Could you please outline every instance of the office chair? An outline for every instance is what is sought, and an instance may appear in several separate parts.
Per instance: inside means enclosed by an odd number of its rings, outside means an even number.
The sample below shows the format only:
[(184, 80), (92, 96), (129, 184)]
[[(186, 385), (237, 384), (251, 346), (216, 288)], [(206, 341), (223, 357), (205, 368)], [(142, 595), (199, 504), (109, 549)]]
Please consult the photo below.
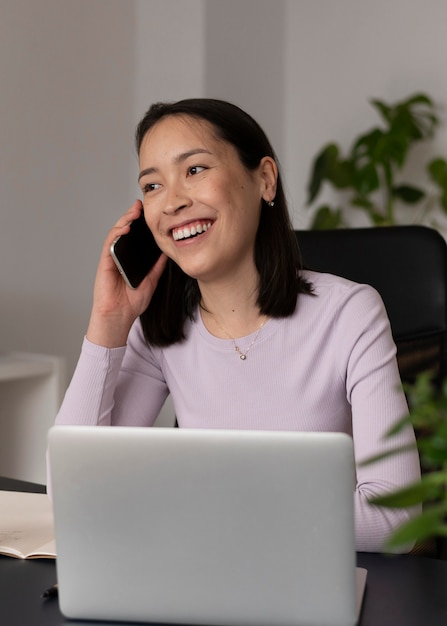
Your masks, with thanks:
[(402, 381), (411, 383), (419, 372), (430, 370), (439, 383), (447, 374), (447, 244), (438, 231), (425, 226), (408, 225), (399, 226), (307, 231), (295, 231), (300, 249), (304, 266), (317, 271), (333, 273), (357, 282), (370, 284), (381, 294), (390, 320), (393, 337), (397, 346), (399, 367)]
[[(397, 358), (402, 381), (411, 384), (417, 375), (424, 371), (430, 371), (436, 383), (440, 384), (447, 374), (447, 243), (436, 230), (423, 226), (399, 226), (313, 231), (295, 231), (300, 249), (304, 267), (317, 271), (336, 274), (357, 282), (370, 284), (381, 294), (390, 320), (393, 335), (397, 348)], [(447, 558), (447, 546), (444, 540), (422, 542), (413, 549), (413, 553)]]

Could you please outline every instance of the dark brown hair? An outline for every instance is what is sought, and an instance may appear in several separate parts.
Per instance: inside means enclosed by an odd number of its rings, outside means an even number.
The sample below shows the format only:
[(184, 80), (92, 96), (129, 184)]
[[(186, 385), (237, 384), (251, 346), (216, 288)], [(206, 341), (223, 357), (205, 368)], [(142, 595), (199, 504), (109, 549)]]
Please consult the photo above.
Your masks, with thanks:
[[(258, 306), (262, 314), (278, 318), (292, 315), (296, 306), (297, 297), (300, 292), (310, 293), (313, 287), (300, 276), (301, 262), (298, 246), (289, 215), (281, 178), (278, 174), (274, 208), (263, 201), (255, 244), (255, 264), (259, 274)], [(265, 133), (256, 121), (239, 107), (224, 101), (205, 98), (197, 98), (171, 103), (154, 103), (137, 126), (135, 139), (138, 153), (144, 138), (153, 126), (163, 118), (174, 115), (188, 116), (200, 120), (205, 120), (213, 126), (216, 136), (232, 145), (236, 150), (243, 165), (251, 172), (258, 167), (263, 157), (268, 156), (277, 160), (272, 147)], [(184, 325), (187, 318), (193, 319), (200, 301), (200, 291), (196, 280), (186, 275), (173, 261), (169, 260), (148, 308), (140, 317), (146, 340), (152, 345), (167, 346), (184, 339)]]

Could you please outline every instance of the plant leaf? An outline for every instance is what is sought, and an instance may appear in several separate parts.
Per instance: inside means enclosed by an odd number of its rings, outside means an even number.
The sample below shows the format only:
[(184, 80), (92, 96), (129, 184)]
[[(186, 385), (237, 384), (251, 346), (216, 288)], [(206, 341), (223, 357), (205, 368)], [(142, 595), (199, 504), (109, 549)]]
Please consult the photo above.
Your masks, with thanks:
[(418, 202), (425, 197), (425, 192), (419, 188), (408, 185), (400, 185), (392, 188), (393, 195), (408, 204), (414, 204)]
[(308, 195), (307, 204), (310, 205), (314, 201), (320, 190), (322, 184), (328, 177), (329, 172), (333, 169), (334, 165), (338, 158), (339, 153), (339, 149), (337, 145), (332, 143), (325, 146), (317, 156), (314, 161), (311, 172), (311, 176), (308, 188)]
[(438, 123), (438, 119), (434, 112), (435, 106), (431, 99), (424, 94), (416, 94), (395, 105), (396, 115), (396, 122), (404, 127), (412, 140), (418, 140), (427, 138), (432, 136), (435, 128)]
[(422, 93), (418, 93), (411, 96), (399, 104), (406, 107), (411, 106), (417, 104), (424, 104), (430, 107), (433, 107), (433, 101), (426, 94)]
[(374, 204), (368, 199), (364, 197), (361, 197), (357, 196), (352, 199), (351, 198), (350, 204), (353, 206), (366, 209), (368, 211), (374, 209)]
[(380, 160), (379, 156), (381, 153), (381, 145), (384, 140), (385, 134), (383, 130), (375, 128), (373, 130), (359, 137), (354, 144), (351, 150), (351, 158), (353, 162), (360, 167), (365, 161), (371, 163), (371, 162), (375, 163)]
[(433, 181), (440, 187), (444, 190), (447, 190), (447, 163), (444, 159), (440, 158), (436, 158), (431, 161), (428, 165), (427, 169)]
[(379, 188), (380, 183), (376, 168), (373, 163), (366, 163), (364, 166), (354, 170), (353, 175), (353, 184), (360, 197), (366, 196)]
[(388, 123), (391, 121), (391, 107), (382, 101), (381, 101), (377, 99), (373, 99), (369, 101), (373, 107), (375, 107), (385, 121)]
[(396, 491), (382, 495), (374, 497), (368, 500), (372, 504), (389, 508), (406, 508), (428, 500), (431, 500), (442, 495), (446, 478), (443, 472), (434, 472), (432, 473), (423, 475), (420, 481)]
[(427, 507), (421, 515), (413, 518), (398, 528), (391, 536), (386, 543), (384, 547), (392, 550), (415, 542), (424, 540), (431, 537), (441, 536), (445, 536), (447, 532), (447, 526), (445, 520), (445, 516), (447, 512), (447, 503), (443, 502), (442, 504), (431, 507)]
[(340, 189), (344, 189), (348, 187), (352, 186), (352, 174), (353, 170), (351, 162), (348, 160), (338, 160), (331, 163), (331, 167), (328, 172), (328, 179), (336, 188)]
[(394, 455), (403, 453), (409, 451), (414, 451), (416, 445), (412, 444), (408, 444), (408, 445), (396, 447), (377, 454), (377, 455), (372, 456), (359, 463), (359, 467), (370, 465)]
[(318, 208), (311, 224), (310, 227), (311, 230), (317, 230), (334, 229), (342, 225), (342, 213), (341, 209), (333, 209), (326, 205), (325, 205)]
[(390, 226), (391, 223), (385, 215), (383, 215), (377, 211), (370, 211), (369, 217), (371, 218), (372, 223), (376, 226)]
[(412, 420), (410, 414), (407, 414), (402, 418), (397, 421), (387, 432), (386, 435), (387, 438), (392, 436), (400, 432), (410, 424), (412, 424)]
[(405, 164), (410, 145), (408, 130), (404, 125), (400, 125), (396, 122), (394, 122), (394, 126), (384, 138), (381, 145), (380, 163), (389, 165), (394, 164), (399, 170)]

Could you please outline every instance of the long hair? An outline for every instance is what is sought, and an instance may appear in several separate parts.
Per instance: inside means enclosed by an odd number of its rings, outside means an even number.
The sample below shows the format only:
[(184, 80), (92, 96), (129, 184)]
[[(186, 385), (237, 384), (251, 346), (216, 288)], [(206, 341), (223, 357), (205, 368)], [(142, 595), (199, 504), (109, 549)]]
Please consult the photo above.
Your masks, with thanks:
[[(299, 292), (311, 293), (313, 287), (301, 277), (301, 261), (297, 242), (290, 219), (280, 173), (278, 175), (274, 207), (269, 206), (263, 199), (255, 243), (254, 258), (259, 277), (259, 284), (257, 301), (261, 314), (276, 318), (287, 317), (293, 314)], [(236, 105), (220, 100), (204, 98), (182, 100), (174, 103), (154, 103), (137, 126), (135, 137), (136, 147), (139, 154), (143, 139), (153, 126), (163, 118), (175, 115), (187, 116), (210, 123), (218, 137), (232, 145), (236, 150), (243, 165), (250, 171), (254, 171), (266, 155), (277, 161), (274, 151), (265, 133), (256, 121)], [(170, 258), (147, 310), (140, 317), (146, 340), (152, 345), (167, 346), (184, 339), (184, 325), (187, 318), (194, 319), (201, 296), (197, 281), (184, 273)]]

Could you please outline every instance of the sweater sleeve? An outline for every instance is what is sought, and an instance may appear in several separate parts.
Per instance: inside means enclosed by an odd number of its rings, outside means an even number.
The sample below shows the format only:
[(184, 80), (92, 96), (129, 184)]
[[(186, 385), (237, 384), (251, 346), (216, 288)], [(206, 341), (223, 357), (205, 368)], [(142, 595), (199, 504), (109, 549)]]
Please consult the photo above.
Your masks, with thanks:
[(152, 426), (156, 419), (168, 394), (168, 390), (164, 378), (153, 351), (149, 349), (142, 336), (139, 322), (136, 322), (130, 333), (127, 346), (119, 348), (109, 349), (93, 344), (85, 338), (78, 363), (56, 419), (56, 425), (89, 425)]
[[(401, 384), (396, 358), (396, 348), (393, 340), (387, 315), (379, 294), (373, 288), (357, 285), (352, 291), (352, 297), (341, 310), (337, 322), (341, 337), (340, 354), (344, 354), (347, 397), (352, 407), (352, 423), (356, 470), (355, 508), (357, 549), (361, 551), (380, 551), (390, 533), (420, 510), (420, 506), (409, 509), (393, 509), (372, 506), (368, 501), (371, 497), (398, 489), (420, 479), (420, 466), (413, 428), (409, 426), (397, 435), (390, 437), (386, 434), (394, 424), (409, 412)], [(382, 452), (409, 445), (412, 450), (392, 455), (378, 462), (364, 465), (362, 462)], [(344, 342), (343, 337), (354, 337), (354, 343)], [(348, 343), (349, 351), (345, 350)]]
[(82, 347), (80, 356), (74, 373), (66, 392), (55, 422), (58, 425), (111, 425), (111, 413), (114, 403), (114, 393), (122, 361), (126, 348), (108, 349), (91, 343), (85, 338)]

